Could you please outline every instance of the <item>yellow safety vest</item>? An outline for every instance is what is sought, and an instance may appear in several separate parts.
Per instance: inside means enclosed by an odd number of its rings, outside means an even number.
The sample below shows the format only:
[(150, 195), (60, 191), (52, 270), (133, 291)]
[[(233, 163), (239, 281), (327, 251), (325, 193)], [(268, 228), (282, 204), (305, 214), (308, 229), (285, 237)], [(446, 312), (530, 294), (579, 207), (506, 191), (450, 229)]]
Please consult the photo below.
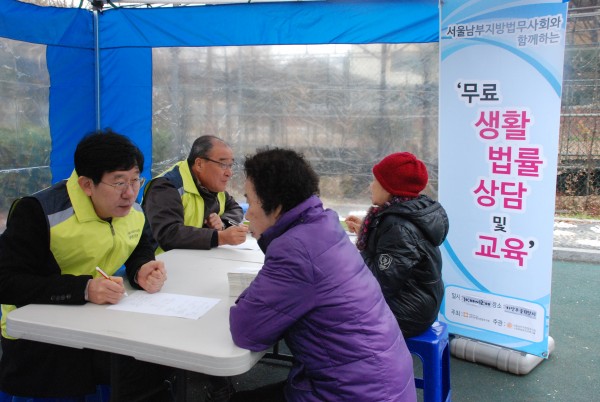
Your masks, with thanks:
[[(181, 196), (184, 212), (184, 225), (202, 228), (204, 224), (204, 200), (199, 191), (186, 160), (177, 163), (158, 177), (163, 177), (169, 180), (175, 187)], [(221, 216), (225, 212), (226, 196), (225, 192), (218, 192), (217, 197), (219, 204), (219, 215)], [(155, 253), (157, 255), (165, 251), (159, 246)], [(146, 191), (151, 186), (152, 182), (146, 187)]]
[[(74, 171), (69, 179), (33, 195), (40, 203), (48, 219), (50, 230), (50, 249), (61, 270), (62, 274), (99, 276), (94, 267), (98, 266), (111, 276), (124, 264), (138, 244), (142, 234), (145, 221), (145, 217), (140, 205), (136, 203), (127, 216), (113, 218), (111, 222), (103, 220), (97, 216), (90, 198), (84, 192), (78, 184), (78, 176)], [(17, 307), (10, 305), (2, 305), (2, 319), (1, 324), (3, 336), (9, 338), (6, 333), (6, 315)]]

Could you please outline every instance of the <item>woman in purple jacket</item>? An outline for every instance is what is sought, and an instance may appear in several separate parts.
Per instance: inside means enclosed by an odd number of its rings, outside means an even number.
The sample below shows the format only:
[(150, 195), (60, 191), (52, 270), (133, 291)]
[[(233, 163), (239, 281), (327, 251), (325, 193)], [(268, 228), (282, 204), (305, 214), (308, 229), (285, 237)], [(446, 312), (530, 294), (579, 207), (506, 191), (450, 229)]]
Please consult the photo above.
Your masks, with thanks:
[(379, 285), (343, 229), (335, 212), (324, 209), (318, 195), (318, 177), (302, 156), (291, 150), (272, 149), (261, 151), (246, 160), (244, 166), (246, 176), (245, 191), (249, 208), (246, 216), (250, 223), (250, 230), (265, 254), (265, 263), (254, 281), (240, 296), (230, 311), (230, 326), (233, 339), (238, 346), (254, 351), (264, 351), (283, 338), (295, 359), (285, 384), (264, 389), (237, 393), (231, 401), (416, 401), (416, 396), (411, 357), (394, 317), (384, 299)]

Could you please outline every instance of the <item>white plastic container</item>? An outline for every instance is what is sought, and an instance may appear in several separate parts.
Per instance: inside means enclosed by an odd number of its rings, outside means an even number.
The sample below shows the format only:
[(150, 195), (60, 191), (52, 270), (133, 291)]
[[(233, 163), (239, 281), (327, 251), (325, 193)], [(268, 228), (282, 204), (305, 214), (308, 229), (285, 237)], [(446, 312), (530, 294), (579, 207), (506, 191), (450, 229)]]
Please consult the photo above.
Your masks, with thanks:
[[(494, 367), (500, 370), (519, 375), (526, 375), (545, 359), (541, 357), (468, 338), (459, 336), (454, 336), (450, 341), (450, 353), (457, 358)], [(555, 345), (552, 337), (548, 337), (548, 357), (554, 350)]]

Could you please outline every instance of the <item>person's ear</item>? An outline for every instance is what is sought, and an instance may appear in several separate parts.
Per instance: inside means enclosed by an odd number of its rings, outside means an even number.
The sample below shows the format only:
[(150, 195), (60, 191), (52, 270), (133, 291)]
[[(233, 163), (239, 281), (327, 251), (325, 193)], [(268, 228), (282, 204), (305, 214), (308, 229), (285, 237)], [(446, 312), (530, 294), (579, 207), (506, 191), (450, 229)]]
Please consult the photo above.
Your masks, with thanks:
[(273, 212), (274, 217), (277, 219), (280, 217), (282, 209), (282, 205), (279, 205)]
[(94, 185), (93, 181), (89, 178), (84, 176), (79, 176), (78, 179), (78, 183), (81, 188), (87, 196), (91, 196), (92, 194), (92, 188)]
[(192, 173), (196, 180), (200, 180), (201, 169), (203, 162), (203, 160), (199, 157), (198, 157), (194, 160), (194, 164), (193, 164), (190, 169)]

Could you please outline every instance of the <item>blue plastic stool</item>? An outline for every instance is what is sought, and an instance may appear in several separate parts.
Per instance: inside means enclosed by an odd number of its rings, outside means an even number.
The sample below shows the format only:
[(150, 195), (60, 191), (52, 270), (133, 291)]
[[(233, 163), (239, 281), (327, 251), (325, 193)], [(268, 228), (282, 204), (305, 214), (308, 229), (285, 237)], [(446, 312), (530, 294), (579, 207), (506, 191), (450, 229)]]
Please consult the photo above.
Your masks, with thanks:
[(423, 389), (424, 402), (451, 402), (450, 372), (450, 358), (449, 337), (446, 324), (441, 322), (436, 321), (430, 328), (420, 335), (405, 340), (408, 348), (411, 353), (417, 355), (421, 360), (423, 364), (423, 378), (419, 378), (415, 377), (415, 384), (417, 388)]

